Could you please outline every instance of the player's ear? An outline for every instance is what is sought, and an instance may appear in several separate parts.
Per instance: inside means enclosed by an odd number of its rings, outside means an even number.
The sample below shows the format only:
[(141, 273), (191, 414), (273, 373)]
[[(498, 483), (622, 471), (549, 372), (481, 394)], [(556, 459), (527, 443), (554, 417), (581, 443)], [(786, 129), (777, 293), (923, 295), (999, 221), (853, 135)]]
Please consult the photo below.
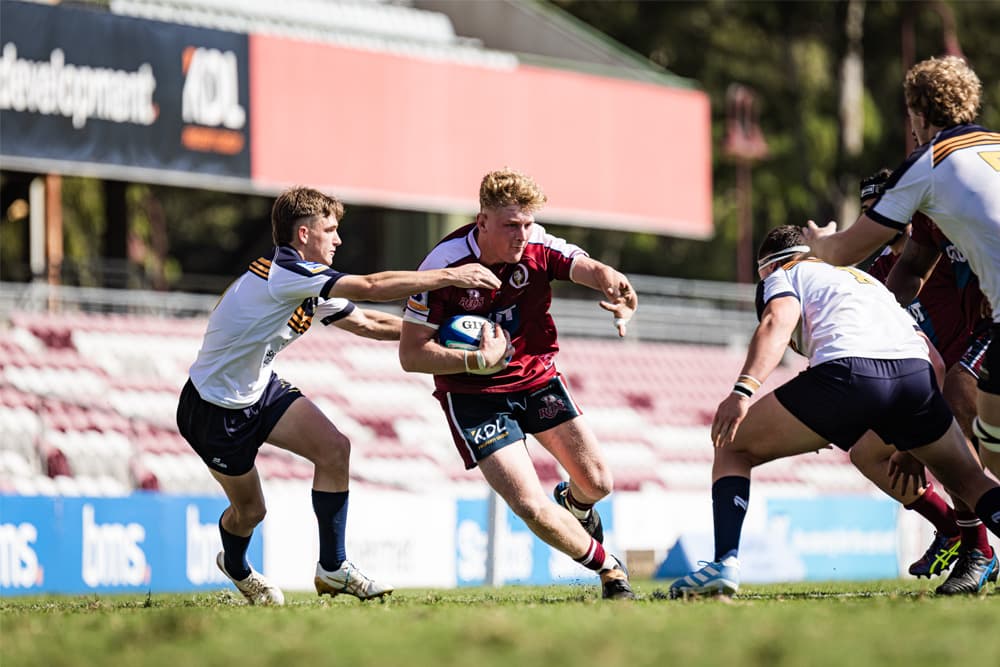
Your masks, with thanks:
[(480, 211), (476, 216), (475, 222), (478, 229), (483, 230), (486, 224), (486, 215), (484, 212)]
[(296, 231), (296, 235), (299, 242), (303, 244), (307, 244), (310, 229), (308, 224), (302, 224), (297, 226)]

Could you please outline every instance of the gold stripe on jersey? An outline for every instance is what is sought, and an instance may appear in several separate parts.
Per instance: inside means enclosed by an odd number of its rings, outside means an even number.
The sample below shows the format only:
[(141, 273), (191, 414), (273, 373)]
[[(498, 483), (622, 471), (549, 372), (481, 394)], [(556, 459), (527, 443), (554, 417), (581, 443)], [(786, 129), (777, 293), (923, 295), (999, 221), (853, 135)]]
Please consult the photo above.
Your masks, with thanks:
[(955, 151), (976, 146), (996, 144), (1000, 144), (1000, 133), (990, 132), (975, 132), (952, 138), (933, 146), (933, 166), (935, 167)]
[(248, 270), (261, 278), (268, 279), (269, 271), (272, 261), (264, 257), (260, 257), (249, 265)]
[(300, 305), (293, 313), (287, 323), (294, 333), (303, 334), (310, 328), (313, 317), (312, 313), (307, 313), (303, 306)]

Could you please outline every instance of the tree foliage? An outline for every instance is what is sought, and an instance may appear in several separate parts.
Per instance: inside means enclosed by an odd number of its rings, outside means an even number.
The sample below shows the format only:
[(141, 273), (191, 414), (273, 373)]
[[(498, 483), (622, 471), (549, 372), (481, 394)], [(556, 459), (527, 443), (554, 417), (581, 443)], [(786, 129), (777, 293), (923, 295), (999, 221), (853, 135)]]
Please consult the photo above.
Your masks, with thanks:
[(905, 158), (907, 133), (901, 83), (905, 69), (903, 51), (905, 26), (912, 23), (913, 57), (918, 60), (945, 53), (943, 18), (952, 13), (960, 46), (985, 84), (981, 122), (989, 128), (1000, 127), (1000, 59), (994, 30), (1000, 23), (1000, 4), (994, 1), (932, 2), (858, 2), (863, 10), (863, 147), (859, 156), (851, 156), (842, 149), (840, 68), (848, 46), (846, 25), (849, 2), (740, 2), (732, 0), (709, 0), (704, 2), (555, 0), (555, 4), (672, 72), (696, 81), (710, 97), (713, 133), (713, 212), (717, 235), (710, 244), (659, 237), (626, 244), (624, 261), (636, 271), (733, 280), (737, 219), (734, 165), (723, 155), (727, 88), (737, 82), (755, 90), (761, 128), (769, 147), (769, 156), (753, 167), (753, 234), (756, 243), (772, 226), (835, 219), (845, 200), (856, 198), (858, 178), (883, 166), (895, 167)]

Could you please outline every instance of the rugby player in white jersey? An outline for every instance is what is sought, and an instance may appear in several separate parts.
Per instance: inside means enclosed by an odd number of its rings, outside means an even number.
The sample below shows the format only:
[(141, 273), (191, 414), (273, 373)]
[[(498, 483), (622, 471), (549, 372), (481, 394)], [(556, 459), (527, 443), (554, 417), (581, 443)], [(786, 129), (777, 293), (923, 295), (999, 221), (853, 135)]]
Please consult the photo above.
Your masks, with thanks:
[[(861, 260), (898, 232), (918, 211), (930, 217), (967, 260), (992, 308), (991, 342), (984, 353), (977, 383), (976, 416), (971, 427), (978, 441), (982, 462), (996, 474), (1000, 474), (1000, 278), (1000, 133), (973, 124), (979, 112), (982, 84), (973, 70), (960, 58), (952, 56), (918, 62), (906, 75), (903, 87), (911, 129), (920, 145), (891, 176), (882, 197), (848, 229), (835, 233), (836, 222), (819, 229), (811, 220), (803, 233), (814, 254), (834, 264), (851, 264)], [(995, 576), (998, 566), (996, 557), (970, 550), (961, 555), (957, 567)]]
[[(740, 582), (738, 553), (741, 528), (748, 507), (751, 469), (771, 460), (817, 450), (831, 443), (848, 451), (867, 430), (922, 462), (946, 488), (963, 499), (995, 535), (1000, 535), (1000, 487), (982, 471), (938, 389), (925, 341), (915, 330), (915, 323), (880, 282), (854, 267), (836, 267), (811, 257), (798, 226), (782, 226), (769, 232), (758, 253), (758, 270), (762, 280), (761, 319), (750, 343), (746, 361), (730, 395), (719, 404), (711, 429), (714, 451), (712, 495), (716, 553), (712, 562), (671, 584), (671, 598), (693, 594), (736, 593)], [(808, 369), (750, 406), (750, 398), (779, 363), (788, 344), (809, 359)]]
[(285, 191), (275, 201), (271, 213), (274, 251), (256, 260), (229, 286), (210, 316), (204, 340), (181, 395), (177, 412), (178, 430), (208, 466), (230, 502), (218, 521), (223, 547), (216, 560), (219, 567), (251, 604), (284, 604), (283, 592), (252, 568), (245, 555), (254, 529), (263, 519), (267, 509), (254, 459), (264, 441), (304, 457), (314, 464), (312, 501), (319, 528), (319, 556), (314, 581), (318, 595), (346, 593), (365, 600), (391, 593), (393, 587), (370, 580), (346, 558), (345, 531), (348, 503), (350, 442), (309, 398), (271, 371), (273, 357), (307, 331), (315, 320), (370, 339), (399, 340), (401, 319), (397, 316), (356, 308), (350, 300), (391, 301), (417, 292), (451, 286), (490, 290), (501, 284), (489, 270), (478, 264), (431, 271), (389, 271), (366, 275), (345, 274), (330, 268), (340, 243), (339, 227), (345, 209), (338, 199), (309, 188), (298, 187)]

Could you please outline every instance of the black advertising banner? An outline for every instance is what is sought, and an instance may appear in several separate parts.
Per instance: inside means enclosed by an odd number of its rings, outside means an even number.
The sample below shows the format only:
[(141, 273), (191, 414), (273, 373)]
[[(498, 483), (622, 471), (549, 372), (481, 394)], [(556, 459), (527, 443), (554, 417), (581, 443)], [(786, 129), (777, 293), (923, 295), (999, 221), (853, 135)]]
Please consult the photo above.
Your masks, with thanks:
[(4, 0), (0, 4), (0, 156), (104, 164), (241, 178), (250, 177), (250, 118), (248, 82), (248, 36), (118, 16), (97, 9), (42, 5)]

